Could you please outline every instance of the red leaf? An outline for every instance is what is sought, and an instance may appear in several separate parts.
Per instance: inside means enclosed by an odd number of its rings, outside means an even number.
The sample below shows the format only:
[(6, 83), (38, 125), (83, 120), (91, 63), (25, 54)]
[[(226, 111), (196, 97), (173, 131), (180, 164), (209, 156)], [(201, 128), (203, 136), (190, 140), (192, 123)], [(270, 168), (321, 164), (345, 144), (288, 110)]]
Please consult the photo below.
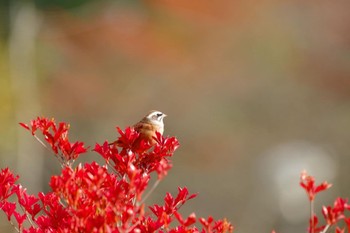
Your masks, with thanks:
[(336, 229), (336, 231), (334, 232), (339, 233), (345, 233), (345, 229), (344, 228), (342, 229), (337, 226)]
[(28, 125), (24, 123), (19, 123), (22, 127), (28, 130), (30, 130), (30, 129)]
[(332, 185), (326, 182), (324, 182), (317, 186), (315, 186), (315, 180), (313, 176), (308, 175), (306, 171), (304, 171), (301, 173), (300, 180), (300, 185), (303, 189), (304, 188), (308, 195), (310, 201), (314, 200), (317, 193), (325, 190), (331, 187)]
[(22, 215), (17, 212), (14, 212), (14, 216), (19, 226), (19, 228), (20, 230), (22, 226), (24, 221), (25, 221), (27, 216), (25, 215), (27, 214), (22, 214)]

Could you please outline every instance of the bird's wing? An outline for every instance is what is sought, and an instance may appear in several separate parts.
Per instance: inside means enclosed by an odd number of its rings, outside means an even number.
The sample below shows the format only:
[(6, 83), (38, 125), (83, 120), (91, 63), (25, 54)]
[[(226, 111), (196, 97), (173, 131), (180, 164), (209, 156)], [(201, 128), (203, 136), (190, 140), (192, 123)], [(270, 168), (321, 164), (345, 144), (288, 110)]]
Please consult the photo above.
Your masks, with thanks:
[(136, 131), (140, 133), (144, 133), (148, 131), (152, 132), (153, 131), (155, 130), (155, 126), (154, 126), (150, 123), (144, 122), (142, 121), (137, 123), (132, 127), (136, 130), (134, 131)]

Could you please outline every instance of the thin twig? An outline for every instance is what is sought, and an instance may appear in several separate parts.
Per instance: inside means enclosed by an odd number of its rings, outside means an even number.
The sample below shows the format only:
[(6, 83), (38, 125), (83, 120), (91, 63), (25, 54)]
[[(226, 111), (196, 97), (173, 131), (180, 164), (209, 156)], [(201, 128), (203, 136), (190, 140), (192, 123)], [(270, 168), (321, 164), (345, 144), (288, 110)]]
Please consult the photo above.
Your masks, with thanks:
[(36, 140), (40, 143), (48, 150), (51, 152), (52, 152), (42, 140), (34, 134), (35, 135), (33, 135)]
[(67, 208), (68, 203), (65, 204), (62, 200), (64, 200), (64, 198), (63, 194), (61, 194), (58, 201), (59, 201), (60, 204), (65, 208)]
[(116, 173), (119, 177), (120, 175), (116, 169), (111, 165), (109, 161), (106, 161), (107, 164), (109, 168), (111, 168), (115, 173), (115, 175)]
[(327, 224), (323, 231), (320, 233), (326, 233), (329, 228), (331, 225), (329, 224)]
[[(63, 168), (65, 163), (64, 158), (63, 156), (58, 154), (54, 153), (54, 151), (49, 148), (41, 139), (34, 134), (35, 135), (33, 135), (36, 140), (46, 149), (56, 157), (61, 165), (62, 169)], [(69, 167), (69, 164), (68, 165)]]
[(310, 202), (310, 213), (311, 229), (311, 233), (314, 233), (314, 229), (315, 231), (314, 226), (314, 202), (312, 199)]
[(19, 228), (16, 226), (15, 225), (11, 220), (9, 221), (10, 223), (14, 228), (17, 232), (20, 232)]
[(149, 191), (141, 201), (140, 204), (144, 203), (151, 194), (153, 192), (160, 182), (160, 179), (158, 179), (153, 185)]
[(22, 205), (20, 205), (20, 207), (24, 213), (25, 213), (26, 217), (30, 223), (31, 225), (31, 226), (35, 227), (35, 225), (31, 218), (28, 216), (28, 212), (26, 211)]
[(126, 232), (127, 233), (132, 232), (130, 231), (134, 230), (134, 228), (142, 221), (139, 220), (131, 226)]

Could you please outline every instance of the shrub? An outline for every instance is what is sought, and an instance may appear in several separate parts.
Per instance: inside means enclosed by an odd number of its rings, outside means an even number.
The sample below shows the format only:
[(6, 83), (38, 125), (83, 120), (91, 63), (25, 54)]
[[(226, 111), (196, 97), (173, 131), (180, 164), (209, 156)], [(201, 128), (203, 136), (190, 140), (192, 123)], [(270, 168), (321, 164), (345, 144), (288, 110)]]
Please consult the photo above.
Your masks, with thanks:
[[(173, 137), (164, 137), (159, 133), (155, 139), (157, 143), (153, 146), (144, 141), (135, 144), (139, 134), (131, 128), (127, 128), (123, 131), (117, 127), (120, 136), (118, 145), (105, 142), (101, 144), (96, 144), (93, 150), (104, 158), (105, 164), (101, 166), (95, 162), (73, 166), (76, 159), (82, 154), (88, 151), (83, 142), (70, 142), (68, 137), (69, 125), (63, 122), (57, 123), (52, 119), (40, 117), (31, 121), (30, 125), (20, 123), (21, 126), (30, 131), (33, 136), (48, 149), (52, 152), (62, 166), (61, 175), (51, 176), (50, 186), (52, 191), (47, 193), (40, 192), (37, 196), (28, 194), (25, 189), (18, 182), (19, 176), (15, 175), (7, 168), (0, 170), (0, 209), (6, 214), (8, 219), (18, 232), (29, 233), (64, 232), (111, 232), (116, 233), (139, 232), (168, 232), (172, 233), (213, 232), (233, 232), (233, 226), (225, 219), (216, 221), (210, 216), (206, 218), (197, 218), (194, 212), (185, 218), (179, 213), (179, 209), (189, 200), (196, 197), (196, 194), (189, 194), (187, 187), (179, 188), (176, 196), (166, 193), (163, 205), (156, 205), (146, 206), (145, 201), (157, 185), (167, 174), (172, 165), (170, 159), (179, 145), (177, 139)], [(157, 174), (157, 179), (146, 194), (146, 189), (150, 184), (150, 177), (152, 173)], [(43, 140), (36, 134), (41, 131)], [(11, 197), (16, 197), (17, 201), (13, 202)]]

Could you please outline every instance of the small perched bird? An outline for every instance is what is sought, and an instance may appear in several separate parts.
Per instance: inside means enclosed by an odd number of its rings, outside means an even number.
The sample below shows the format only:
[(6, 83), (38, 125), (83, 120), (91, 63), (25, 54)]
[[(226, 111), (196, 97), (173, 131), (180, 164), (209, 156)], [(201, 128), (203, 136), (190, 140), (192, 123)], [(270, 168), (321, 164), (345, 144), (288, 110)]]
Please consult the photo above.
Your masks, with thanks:
[[(151, 111), (145, 116), (137, 123), (133, 126), (134, 130), (138, 132), (140, 135), (136, 143), (139, 143), (142, 139), (149, 142), (151, 145), (155, 145), (155, 141), (153, 137), (156, 137), (156, 132), (158, 132), (162, 135), (163, 135), (164, 129), (164, 124), (163, 120), (167, 115), (159, 111), (152, 110), (154, 111)], [(118, 140), (110, 144), (114, 144), (118, 145), (119, 144)]]

